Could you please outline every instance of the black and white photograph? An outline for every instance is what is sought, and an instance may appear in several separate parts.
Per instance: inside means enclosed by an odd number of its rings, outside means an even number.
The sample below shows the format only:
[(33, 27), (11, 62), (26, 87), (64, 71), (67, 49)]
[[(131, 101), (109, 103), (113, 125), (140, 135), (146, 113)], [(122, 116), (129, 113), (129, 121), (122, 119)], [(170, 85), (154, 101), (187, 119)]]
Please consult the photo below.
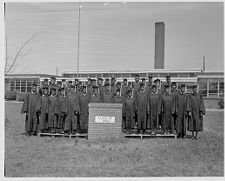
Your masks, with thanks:
[(224, 177), (224, 1), (192, 2), (139, 2), (131, 1), (111, 2), (107, 1), (99, 2), (75, 1), (12, 1), (2, 0), (1, 4), (3, 17), (0, 26), (3, 31), (1, 42), (2, 48), (3, 96), (2, 137), (4, 144), (2, 150), (4, 157), (2, 161), (4, 179), (13, 178), (50, 178), (55, 177), (90, 178), (145, 179), (184, 177), (191, 179), (198, 177), (220, 179)]

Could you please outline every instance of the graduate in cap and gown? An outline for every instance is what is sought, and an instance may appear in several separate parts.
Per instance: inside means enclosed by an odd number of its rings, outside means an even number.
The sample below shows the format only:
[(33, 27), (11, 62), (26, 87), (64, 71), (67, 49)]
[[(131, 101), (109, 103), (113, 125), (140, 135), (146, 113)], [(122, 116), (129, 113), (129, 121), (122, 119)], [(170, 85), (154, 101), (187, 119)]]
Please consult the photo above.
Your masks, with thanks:
[(178, 137), (184, 138), (186, 134), (186, 123), (187, 119), (186, 121), (187, 115), (187, 96), (185, 92), (185, 86), (183, 83), (180, 88), (180, 90), (178, 94), (177, 104), (178, 110), (178, 115), (176, 125), (176, 130)]
[(56, 77), (52, 76), (49, 78), (51, 79), (49, 85), (49, 95), (51, 95), (51, 89), (56, 86)]
[(135, 101), (133, 97), (132, 96), (132, 90), (129, 89), (128, 88), (126, 96), (127, 95), (124, 99), (123, 110), (123, 115), (125, 122), (124, 121), (125, 125), (124, 124), (123, 129), (126, 129), (126, 133), (130, 134), (133, 128), (135, 128)]
[(60, 93), (60, 96), (58, 97), (59, 109), (59, 122), (58, 120), (59, 125), (58, 126), (59, 130), (57, 132), (61, 133), (65, 133), (64, 132), (65, 121), (68, 114), (68, 98), (66, 94), (65, 87), (66, 86), (62, 87), (59, 89)]
[(37, 87), (36, 83), (33, 83), (32, 86), (31, 92), (27, 93), (24, 99), (23, 106), (22, 104), (21, 114), (26, 114), (25, 121), (25, 129), (26, 135), (36, 135), (38, 127), (38, 122), (37, 107), (39, 96), (37, 93)]
[(147, 93), (150, 94), (151, 93), (153, 81), (152, 80), (152, 76), (148, 76), (148, 81), (146, 89), (147, 89)]
[(44, 133), (48, 131), (48, 122), (49, 106), (49, 98), (48, 94), (49, 94), (48, 90), (49, 90), (47, 86), (42, 88), (43, 92), (43, 94), (39, 99), (38, 101), (37, 112), (39, 112), (40, 116), (39, 121), (39, 128), (40, 132), (43, 132)]
[(160, 128), (159, 127), (158, 123), (159, 119), (158, 114), (159, 94), (157, 92), (157, 87), (156, 85), (152, 85), (151, 89), (151, 93), (150, 91), (148, 98), (149, 104), (149, 115), (147, 125), (147, 129), (150, 129), (152, 134), (155, 134), (156, 133), (156, 129)]
[(116, 79), (113, 75), (111, 78), (111, 89), (114, 94), (115, 96), (116, 94), (117, 89), (116, 84)]
[(52, 86), (51, 89), (50, 95), (48, 101), (49, 106), (48, 121), (48, 127), (51, 133), (56, 133), (56, 132), (58, 128), (58, 116), (59, 118), (58, 111), (59, 113), (58, 106), (59, 106), (58, 102), (58, 98), (56, 94), (56, 90), (57, 88), (56, 86)]
[(102, 93), (102, 102), (105, 103), (113, 103), (113, 101), (114, 93), (112, 92), (110, 84), (109, 83), (105, 85), (106, 87), (105, 91)]
[[(203, 97), (201, 93), (197, 91), (197, 85), (193, 85), (192, 92), (187, 98), (187, 111), (189, 115), (188, 124), (187, 130), (192, 132), (192, 138), (194, 139), (198, 139), (198, 132), (203, 131), (203, 114), (204, 116), (206, 112)], [(195, 136), (194, 134), (195, 131)]]
[(121, 91), (121, 96), (125, 98), (127, 93), (128, 87), (128, 82), (126, 78), (124, 79), (123, 80)]
[(121, 90), (119, 87), (116, 91), (116, 94), (113, 98), (113, 102), (116, 103), (123, 103), (123, 100), (121, 96)]
[(99, 89), (97, 86), (93, 86), (93, 93), (90, 97), (90, 103), (101, 103), (102, 101), (101, 102), (101, 97)]
[(88, 119), (89, 117), (88, 104), (90, 101), (90, 97), (87, 93), (87, 88), (86, 86), (82, 86), (82, 92), (79, 97), (80, 97), (79, 101), (80, 107), (79, 124), (80, 122), (80, 133), (87, 133), (88, 127)]
[(57, 97), (60, 97), (61, 93), (60, 90), (62, 87), (62, 82), (60, 81), (58, 81), (56, 85), (56, 93)]
[(75, 78), (74, 80), (75, 90), (77, 91), (78, 90), (79, 80), (80, 79)]
[(87, 93), (90, 97), (93, 93), (93, 88), (92, 85), (93, 87), (92, 83), (94, 81), (90, 78), (88, 78), (87, 87)]
[(177, 84), (174, 82), (172, 82), (171, 85), (171, 93), (173, 100), (174, 107), (175, 109), (173, 115), (173, 119), (175, 130), (177, 126), (176, 126), (178, 114), (178, 95), (179, 93), (177, 89)]
[(135, 97), (135, 108), (137, 111), (137, 125), (138, 133), (144, 133), (147, 127), (147, 123), (146, 125), (147, 120), (147, 116), (149, 113), (149, 106), (148, 97), (147, 93), (145, 89), (145, 86), (142, 82), (140, 85), (140, 89), (137, 93)]
[(99, 89), (99, 94), (101, 95), (103, 92), (104, 91), (103, 78), (99, 77), (98, 78), (97, 85)]
[(67, 88), (67, 94), (69, 94), (71, 90), (71, 87), (73, 82), (72, 81), (68, 81)]
[(41, 91), (41, 95), (45, 94), (44, 93), (44, 88), (48, 87), (49, 86), (48, 79), (44, 79), (44, 81), (43, 81), (41, 86), (40, 87)]
[(169, 85), (165, 85), (165, 93), (161, 95), (161, 97), (159, 103), (158, 111), (162, 116), (162, 128), (164, 132), (164, 134), (169, 134), (172, 129), (173, 134), (174, 132), (175, 134), (173, 118), (174, 111), (175, 113), (175, 108), (172, 96), (170, 93), (170, 87)]
[(78, 129), (78, 114), (80, 114), (80, 110), (79, 99), (78, 93), (77, 95), (75, 91), (75, 86), (73, 85), (70, 86), (70, 91), (67, 95), (67, 100), (68, 98), (67, 105), (68, 114), (65, 120), (65, 124), (64, 129), (65, 133), (70, 134), (75, 134), (75, 133)]
[(135, 80), (133, 84), (134, 90), (134, 94), (135, 94), (139, 91), (140, 87), (140, 81), (139, 74), (136, 74), (135, 76)]

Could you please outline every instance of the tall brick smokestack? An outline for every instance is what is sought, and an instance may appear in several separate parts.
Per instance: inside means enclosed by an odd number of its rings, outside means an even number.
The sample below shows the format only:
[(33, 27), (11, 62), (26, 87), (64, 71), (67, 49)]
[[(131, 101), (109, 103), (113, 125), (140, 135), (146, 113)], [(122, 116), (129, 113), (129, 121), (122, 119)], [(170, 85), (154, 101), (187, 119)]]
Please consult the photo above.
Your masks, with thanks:
[(156, 22), (155, 25), (155, 61), (154, 68), (157, 69), (164, 69), (165, 67), (164, 59), (165, 45), (165, 26), (164, 22)]

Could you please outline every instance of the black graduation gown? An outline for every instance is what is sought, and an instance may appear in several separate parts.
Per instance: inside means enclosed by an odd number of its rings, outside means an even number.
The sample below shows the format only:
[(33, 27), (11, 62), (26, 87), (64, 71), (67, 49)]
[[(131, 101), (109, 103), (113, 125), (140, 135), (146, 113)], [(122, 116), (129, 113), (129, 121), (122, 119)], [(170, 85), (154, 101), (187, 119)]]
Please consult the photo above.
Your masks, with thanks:
[(36, 133), (38, 125), (37, 121), (38, 121), (37, 111), (37, 107), (39, 96), (37, 93), (27, 93), (24, 99), (23, 105), (21, 110), (21, 114), (26, 113), (25, 124), (25, 130), (26, 132), (35, 131)]
[(49, 108), (48, 119), (49, 117), (48, 122), (48, 127), (51, 128), (57, 128), (58, 124), (58, 111), (59, 113), (58, 106), (59, 106), (58, 101), (58, 97), (56, 96), (51, 95), (50, 97), (49, 95)]
[(108, 92), (104, 91), (102, 95), (102, 102), (105, 103), (113, 103), (113, 101), (114, 93), (112, 91)]
[(188, 120), (188, 126), (187, 130), (190, 131), (203, 131), (203, 118), (202, 113), (205, 114), (206, 112), (205, 108), (202, 94), (200, 92), (196, 93), (197, 94), (191, 93), (187, 98), (187, 111), (190, 112), (191, 112), (191, 116)]
[(90, 97), (90, 103), (101, 103), (102, 101), (101, 95), (100, 94), (94, 95), (96, 94), (92, 94)]
[(79, 98), (80, 112), (79, 120), (80, 122), (80, 129), (85, 130), (88, 128), (89, 111), (88, 104), (90, 101), (90, 96), (86, 94), (82, 94), (84, 93), (80, 94)]
[(186, 115), (187, 105), (187, 95), (184, 93), (179, 93), (177, 98), (178, 114), (176, 125), (176, 130), (178, 134), (182, 134), (185, 135), (186, 133), (186, 117), (187, 113)]
[(124, 86), (122, 83), (121, 94), (121, 96), (125, 98), (127, 95), (128, 86)]
[(151, 92), (148, 97), (149, 105), (149, 109), (150, 113), (149, 111), (150, 114), (148, 118), (147, 127), (147, 129), (155, 129), (157, 128), (158, 130), (158, 113), (159, 95), (160, 94), (156, 93), (155, 94)]
[(135, 101), (134, 99), (130, 97), (131, 98), (126, 97), (125, 99), (124, 97), (123, 112), (124, 116), (125, 114), (125, 128), (127, 129), (131, 129), (135, 127), (135, 118), (134, 120), (135, 114)]
[(78, 94), (74, 93), (76, 94), (69, 93), (67, 97), (67, 108), (68, 114), (65, 120), (65, 123), (64, 130), (67, 131), (77, 130), (78, 126), (78, 122), (77, 115), (78, 114), (75, 114), (80, 112), (79, 101), (79, 99)]
[(59, 98), (58, 96), (59, 110), (58, 116), (59, 114), (58, 127), (60, 129), (64, 129), (65, 121), (66, 118), (68, 114), (68, 105), (67, 107), (68, 103), (68, 99), (67, 96), (61, 96)]
[(146, 125), (147, 119), (147, 115), (149, 112), (149, 106), (147, 93), (145, 91), (143, 92), (139, 92), (141, 91), (137, 92), (136, 96), (135, 97), (135, 108), (137, 111), (137, 125), (138, 129), (143, 129), (144, 131), (147, 127), (147, 123)]
[(117, 95), (113, 97), (113, 103), (123, 103), (123, 100), (121, 96), (117, 96)]
[(175, 110), (173, 99), (171, 94), (163, 93), (165, 94), (161, 95), (159, 103), (159, 109), (158, 109), (162, 116), (161, 121), (162, 121), (161, 125), (162, 123), (162, 129), (165, 130), (172, 130), (174, 128), (174, 124), (173, 119), (172, 112), (176, 111)]
[(41, 114), (40, 113), (39, 124), (39, 128), (40, 130), (44, 130), (48, 128), (48, 121), (49, 105), (49, 97), (47, 95), (43, 95), (39, 98), (38, 105), (38, 109), (37, 109)]

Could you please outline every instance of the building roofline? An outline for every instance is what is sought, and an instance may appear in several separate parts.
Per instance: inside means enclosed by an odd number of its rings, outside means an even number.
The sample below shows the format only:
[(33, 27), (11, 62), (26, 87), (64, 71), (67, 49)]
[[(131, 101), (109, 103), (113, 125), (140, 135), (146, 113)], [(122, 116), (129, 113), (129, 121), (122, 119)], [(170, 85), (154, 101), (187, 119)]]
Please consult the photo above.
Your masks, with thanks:
[[(202, 69), (196, 69), (184, 70), (168, 69), (151, 69), (147, 70), (127, 70), (121, 71), (123, 70), (117, 71), (113, 70), (105, 71), (99, 71), (85, 70), (79, 71), (79, 75), (81, 73), (180, 73), (178, 72), (182, 73), (186, 73), (190, 72), (197, 73), (201, 73), (202, 71)], [(62, 71), (62, 74), (70, 73), (71, 74), (76, 74), (76, 71), (69, 70), (66, 70)]]

